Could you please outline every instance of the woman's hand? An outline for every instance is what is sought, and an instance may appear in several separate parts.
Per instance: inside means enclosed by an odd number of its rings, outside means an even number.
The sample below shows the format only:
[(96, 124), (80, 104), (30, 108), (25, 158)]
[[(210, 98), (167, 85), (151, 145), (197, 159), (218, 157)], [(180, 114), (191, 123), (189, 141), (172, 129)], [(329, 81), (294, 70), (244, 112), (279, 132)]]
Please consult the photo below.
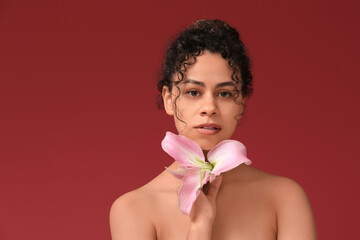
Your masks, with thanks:
[(190, 225), (188, 233), (187, 240), (194, 239), (201, 240), (199, 239), (209, 240), (211, 239), (213, 223), (214, 223), (216, 215), (216, 198), (222, 181), (222, 177), (220, 174), (210, 185), (206, 195), (204, 192), (200, 192), (199, 196), (193, 205), (190, 214)]

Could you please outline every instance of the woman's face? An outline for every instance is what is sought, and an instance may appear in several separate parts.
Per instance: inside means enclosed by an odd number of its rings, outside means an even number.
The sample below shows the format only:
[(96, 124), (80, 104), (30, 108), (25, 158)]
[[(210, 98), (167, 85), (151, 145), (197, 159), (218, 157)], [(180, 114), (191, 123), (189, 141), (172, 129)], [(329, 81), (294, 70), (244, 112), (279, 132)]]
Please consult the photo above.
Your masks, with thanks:
[[(231, 77), (233, 71), (228, 65), (227, 60), (223, 59), (220, 54), (205, 51), (196, 58), (196, 63), (192, 65), (187, 66), (184, 80), (177, 85), (180, 90), (180, 92), (174, 84), (171, 94), (165, 86), (162, 93), (163, 96), (165, 109), (168, 114), (174, 116), (175, 124), (179, 134), (187, 137), (197, 142), (203, 150), (210, 150), (218, 143), (223, 140), (230, 138), (235, 130), (238, 122), (239, 116), (243, 111), (243, 104), (238, 103), (243, 102), (242, 95), (238, 96), (235, 104), (234, 97), (234, 82)], [(176, 101), (176, 109), (174, 103), (176, 96), (180, 96)], [(175, 116), (175, 110), (180, 119)], [(174, 80), (177, 81), (177, 76), (174, 76)]]

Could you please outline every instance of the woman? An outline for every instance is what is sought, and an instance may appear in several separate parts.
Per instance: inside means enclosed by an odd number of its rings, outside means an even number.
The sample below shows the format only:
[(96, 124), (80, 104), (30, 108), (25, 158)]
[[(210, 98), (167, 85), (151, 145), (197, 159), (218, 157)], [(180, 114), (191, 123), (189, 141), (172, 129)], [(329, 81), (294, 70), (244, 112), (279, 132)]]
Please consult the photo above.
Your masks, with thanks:
[[(218, 176), (209, 184), (208, 191), (200, 192), (188, 216), (180, 211), (178, 205), (178, 190), (183, 181), (171, 175), (169, 171), (165, 171), (144, 186), (122, 196), (115, 201), (110, 211), (110, 226), (113, 240), (128, 239), (166, 239), (174, 240), (195, 239), (199, 240), (222, 239), (248, 239), (311, 240), (316, 239), (315, 223), (309, 202), (303, 189), (295, 182), (287, 178), (271, 175), (244, 164), (240, 165)], [(205, 155), (220, 142), (232, 136), (245, 109), (245, 100), (252, 94), (252, 79), (248, 56), (236, 30), (220, 20), (201, 20), (190, 26), (177, 37), (168, 50), (163, 68), (163, 77), (158, 84), (161, 95), (161, 99), (167, 114), (173, 116), (178, 134), (194, 141), (199, 145)], [(169, 166), (170, 171), (178, 168), (180, 164), (176, 161)]]

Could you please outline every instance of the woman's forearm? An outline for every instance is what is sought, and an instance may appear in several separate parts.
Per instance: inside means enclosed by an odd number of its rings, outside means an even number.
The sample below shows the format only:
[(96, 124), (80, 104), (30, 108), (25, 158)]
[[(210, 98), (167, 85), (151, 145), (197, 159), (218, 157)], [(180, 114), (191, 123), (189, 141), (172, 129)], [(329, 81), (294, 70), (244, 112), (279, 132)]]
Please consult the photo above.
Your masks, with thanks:
[(211, 183), (209, 187), (206, 195), (201, 191), (191, 210), (190, 215), (190, 224), (186, 240), (211, 240), (212, 236), (214, 221), (215, 223), (216, 209), (216, 197), (222, 181), (222, 176), (220, 175)]

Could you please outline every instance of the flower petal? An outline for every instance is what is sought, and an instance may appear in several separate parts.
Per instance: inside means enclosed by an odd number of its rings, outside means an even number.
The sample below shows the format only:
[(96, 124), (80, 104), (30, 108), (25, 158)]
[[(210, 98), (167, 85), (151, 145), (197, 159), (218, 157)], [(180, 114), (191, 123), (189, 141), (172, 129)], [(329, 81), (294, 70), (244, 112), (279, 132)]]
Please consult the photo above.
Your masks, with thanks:
[(173, 170), (169, 168), (165, 167), (167, 171), (175, 177), (181, 179), (183, 179), (184, 175), (189, 171), (189, 169), (181, 165), (180, 164), (176, 170)]
[(183, 181), (179, 191), (178, 198), (178, 202), (180, 210), (185, 214), (189, 216), (190, 214), (191, 209), (199, 194), (200, 194), (200, 190), (198, 190), (200, 186), (200, 172), (196, 173), (190, 174), (188, 174), (183, 177)]
[(221, 173), (232, 169), (238, 166), (243, 163), (249, 165), (253, 162), (246, 157), (246, 148), (241, 142), (233, 140), (224, 140), (217, 144), (213, 149), (209, 151), (207, 156), (209, 161), (214, 167), (211, 172), (218, 176)]
[(177, 161), (182, 165), (187, 166), (193, 166), (193, 165), (191, 161), (197, 160), (201, 160), (203, 163), (205, 160), (203, 153), (199, 145), (194, 141), (184, 136), (174, 134), (170, 132), (166, 132), (166, 135), (161, 144), (162, 148), (166, 152)]

